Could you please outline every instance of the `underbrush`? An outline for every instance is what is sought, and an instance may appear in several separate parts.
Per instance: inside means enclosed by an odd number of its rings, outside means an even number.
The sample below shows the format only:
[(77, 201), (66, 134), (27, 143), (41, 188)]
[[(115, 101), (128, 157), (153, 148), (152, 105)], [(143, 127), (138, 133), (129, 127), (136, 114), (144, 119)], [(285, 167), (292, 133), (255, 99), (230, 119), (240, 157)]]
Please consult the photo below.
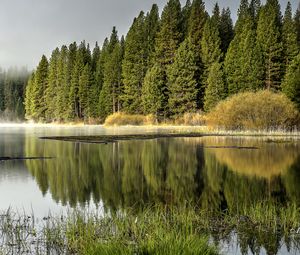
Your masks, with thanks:
[(135, 126), (144, 125), (152, 125), (156, 123), (155, 117), (152, 115), (146, 115), (148, 116), (140, 115), (132, 115), (120, 112), (111, 115), (106, 118), (104, 125), (109, 126), (113, 126), (132, 125), (137, 125)]
[(281, 130), (290, 131), (299, 125), (299, 113), (296, 107), (284, 94), (276, 93), (266, 90), (263, 91), (239, 93), (219, 103), (211, 112), (207, 114), (206, 119), (208, 126), (215, 128), (219, 128), (227, 130)]

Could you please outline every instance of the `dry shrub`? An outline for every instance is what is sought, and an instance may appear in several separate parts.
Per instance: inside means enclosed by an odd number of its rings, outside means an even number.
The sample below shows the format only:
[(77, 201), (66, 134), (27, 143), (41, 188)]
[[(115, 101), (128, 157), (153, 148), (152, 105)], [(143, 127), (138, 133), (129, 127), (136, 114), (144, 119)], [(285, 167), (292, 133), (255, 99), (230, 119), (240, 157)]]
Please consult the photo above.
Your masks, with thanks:
[(174, 120), (175, 124), (179, 125), (196, 126), (201, 126), (205, 124), (205, 118), (203, 113), (201, 112), (197, 112), (199, 113), (186, 113), (182, 116)]
[(208, 126), (211, 126), (215, 128), (221, 128), (229, 130), (241, 130), (245, 129), (250, 130), (290, 130), (299, 124), (299, 113), (294, 105), (286, 96), (281, 93), (276, 93), (266, 90), (255, 92), (246, 92), (235, 95), (221, 102), (207, 115), (206, 119)]
[(132, 115), (120, 112), (111, 115), (106, 118), (104, 125), (109, 126), (113, 126), (132, 125), (151, 125), (155, 123), (155, 117), (152, 115), (146, 115), (148, 116), (140, 115)]

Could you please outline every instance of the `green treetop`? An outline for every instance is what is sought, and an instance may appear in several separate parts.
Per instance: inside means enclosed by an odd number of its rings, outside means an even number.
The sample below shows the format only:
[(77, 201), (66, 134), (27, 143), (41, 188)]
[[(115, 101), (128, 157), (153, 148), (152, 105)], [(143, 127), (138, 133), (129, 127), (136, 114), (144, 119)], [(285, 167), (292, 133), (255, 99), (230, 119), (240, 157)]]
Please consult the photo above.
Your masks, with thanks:
[(297, 104), (298, 109), (300, 109), (300, 54), (298, 54), (290, 64), (288, 68), (282, 84), (282, 90), (291, 100)]
[(227, 95), (226, 90), (224, 78), (224, 74), (222, 68), (222, 64), (215, 62), (210, 66), (207, 82), (207, 87), (205, 91), (204, 105), (204, 109), (205, 111), (209, 111), (216, 106), (217, 103), (225, 99)]
[(297, 28), (292, 16), (292, 9), (291, 4), (292, 3), (288, 2), (285, 13), (283, 21), (282, 38), (283, 42), (284, 60), (286, 67), (287, 68), (289, 64), (299, 52), (298, 42), (297, 41)]
[(197, 107), (197, 82), (195, 76), (197, 69), (196, 60), (194, 54), (193, 44), (187, 38), (181, 45), (177, 51), (174, 63), (168, 68), (169, 97), (169, 110), (172, 115), (178, 115), (183, 114), (187, 112), (192, 112), (196, 111)]

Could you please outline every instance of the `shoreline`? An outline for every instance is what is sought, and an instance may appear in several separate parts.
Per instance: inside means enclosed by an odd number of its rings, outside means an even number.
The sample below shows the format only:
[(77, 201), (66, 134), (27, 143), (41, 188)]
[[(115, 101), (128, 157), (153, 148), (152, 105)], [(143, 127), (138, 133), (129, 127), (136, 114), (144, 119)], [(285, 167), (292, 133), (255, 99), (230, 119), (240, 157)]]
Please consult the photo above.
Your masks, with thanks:
[(213, 129), (207, 126), (178, 125), (170, 125), (166, 124), (156, 125), (116, 125), (110, 126), (102, 124), (97, 125), (95, 124), (73, 123), (63, 123), (65, 124), (57, 123), (0, 123), (0, 128), (39, 128), (92, 128), (115, 129), (146, 129), (144, 130), (159, 129), (173, 132), (169, 134), (192, 135), (196, 134), (203, 136), (254, 136), (261, 137), (265, 136), (284, 137), (300, 137), (300, 130), (289, 131), (285, 130), (235, 130)]

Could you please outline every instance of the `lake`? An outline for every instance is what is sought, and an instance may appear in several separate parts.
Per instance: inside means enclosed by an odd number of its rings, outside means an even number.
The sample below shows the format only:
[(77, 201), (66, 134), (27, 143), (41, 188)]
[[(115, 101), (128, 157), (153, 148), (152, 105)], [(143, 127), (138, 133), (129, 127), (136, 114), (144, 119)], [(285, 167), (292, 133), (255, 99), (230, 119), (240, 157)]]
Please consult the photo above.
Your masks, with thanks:
[[(104, 144), (91, 144), (46, 140), (40, 140), (39, 137), (48, 136), (120, 134), (138, 134), (174, 131), (172, 128), (107, 128), (93, 126), (83, 127), (8, 126), (0, 126), (0, 157), (51, 157), (48, 159), (0, 161), (0, 212), (10, 208), (21, 213), (33, 213), (40, 218), (46, 217), (49, 213), (58, 215), (66, 213), (73, 208), (84, 208), (91, 211), (97, 210), (102, 212), (115, 211), (136, 206), (142, 207), (155, 204), (178, 205), (189, 204), (218, 211), (235, 210), (240, 213), (241, 208), (264, 201), (274, 202), (284, 205), (288, 203), (300, 204), (300, 140), (292, 137), (239, 137), (211, 136), (196, 138), (163, 138), (151, 140), (135, 140)], [(225, 236), (211, 235), (211, 242), (218, 243), (225, 254), (300, 254), (300, 248), (279, 234), (265, 239), (259, 237), (245, 238), (237, 231), (233, 230)]]

